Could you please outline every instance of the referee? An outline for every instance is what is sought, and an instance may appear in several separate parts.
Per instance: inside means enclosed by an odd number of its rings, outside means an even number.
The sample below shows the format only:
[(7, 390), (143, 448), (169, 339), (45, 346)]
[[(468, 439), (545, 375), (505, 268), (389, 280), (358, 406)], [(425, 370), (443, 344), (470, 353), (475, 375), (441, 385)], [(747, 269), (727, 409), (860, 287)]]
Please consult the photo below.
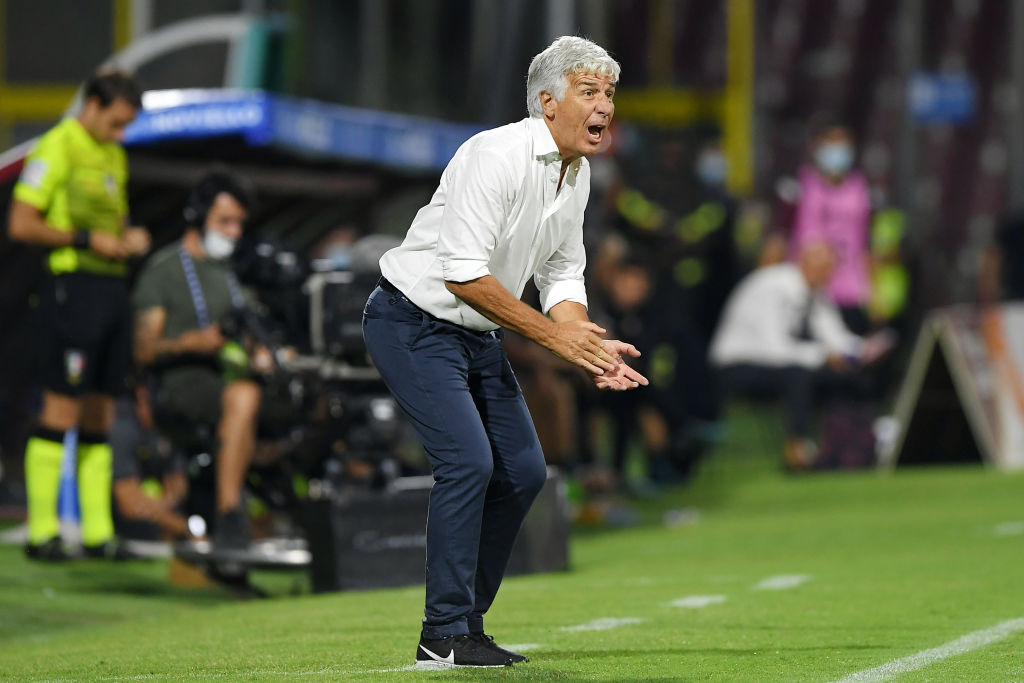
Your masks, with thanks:
[(48, 274), (40, 300), (41, 334), (40, 345), (43, 403), (38, 426), (26, 447), (25, 464), (29, 531), (26, 552), (29, 558), (54, 561), (68, 559), (59, 536), (57, 505), (65, 431), (78, 426), (78, 479), (83, 548), (87, 556), (107, 557), (116, 553), (111, 515), (112, 453), (108, 438), (114, 415), (113, 395), (123, 392), (131, 353), (131, 331), (126, 284), (127, 260), (147, 253), (151, 242), (145, 229), (127, 226), (127, 162), (120, 140), (141, 107), (141, 90), (131, 76), (117, 72), (100, 72), (89, 79), (84, 86), (84, 104), (78, 117), (67, 117), (41, 137), (29, 155), (14, 191), (8, 224), (12, 240), (48, 247)]

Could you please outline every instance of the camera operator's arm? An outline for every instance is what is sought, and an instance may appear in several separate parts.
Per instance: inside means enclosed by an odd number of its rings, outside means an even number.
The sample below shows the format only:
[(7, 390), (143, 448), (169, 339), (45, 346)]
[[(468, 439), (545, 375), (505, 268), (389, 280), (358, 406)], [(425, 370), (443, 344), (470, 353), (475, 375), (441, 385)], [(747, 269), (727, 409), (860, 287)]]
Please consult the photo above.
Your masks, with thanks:
[(138, 476), (117, 479), (113, 484), (113, 496), (119, 512), (127, 519), (154, 522), (173, 538), (186, 538), (190, 535), (186, 519), (175, 508), (177, 503), (163, 499), (155, 500), (144, 493)]
[(186, 354), (214, 355), (224, 346), (226, 341), (220, 331), (219, 326), (213, 325), (203, 329), (189, 330), (174, 338), (163, 337), (166, 320), (166, 311), (161, 307), (153, 307), (137, 312), (134, 335), (134, 355), (137, 363), (143, 366), (151, 364), (162, 357)]

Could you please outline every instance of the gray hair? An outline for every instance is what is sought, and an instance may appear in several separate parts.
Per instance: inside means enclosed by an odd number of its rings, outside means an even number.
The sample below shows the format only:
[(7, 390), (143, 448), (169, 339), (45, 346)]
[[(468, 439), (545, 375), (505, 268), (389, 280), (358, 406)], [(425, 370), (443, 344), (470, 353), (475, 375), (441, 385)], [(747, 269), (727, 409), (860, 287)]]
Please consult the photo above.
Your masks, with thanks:
[(575, 73), (593, 73), (612, 77), (617, 83), (620, 72), (620, 65), (602, 47), (584, 38), (573, 36), (562, 36), (533, 58), (528, 71), (527, 84), (527, 107), (529, 115), (534, 118), (542, 117), (540, 98), (541, 92), (549, 92), (558, 102), (562, 101), (568, 84), (567, 75)]

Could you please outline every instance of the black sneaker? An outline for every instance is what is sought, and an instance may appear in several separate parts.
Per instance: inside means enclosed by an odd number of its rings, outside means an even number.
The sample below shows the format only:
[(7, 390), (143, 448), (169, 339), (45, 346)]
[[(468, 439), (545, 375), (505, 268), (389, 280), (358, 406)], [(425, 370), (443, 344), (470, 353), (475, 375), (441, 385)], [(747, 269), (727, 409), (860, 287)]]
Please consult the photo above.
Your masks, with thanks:
[(212, 540), (216, 550), (242, 550), (248, 548), (250, 535), (248, 517), (240, 505), (226, 512), (217, 515)]
[(265, 598), (270, 597), (268, 593), (250, 582), (248, 571), (236, 571), (234, 567), (226, 571), (215, 564), (206, 568), (206, 573), (209, 578), (239, 598)]
[(504, 648), (496, 644), (493, 637), (481, 632), (470, 632), (470, 637), (476, 640), (486, 647), (491, 649), (508, 658), (514, 663), (529, 662), (529, 658), (521, 654)]
[(48, 562), (62, 562), (72, 560), (72, 556), (65, 551), (59, 536), (56, 536), (39, 544), (33, 544), (29, 543), (25, 545), (25, 551), (26, 555), (29, 559)]
[(513, 665), (513, 659), (486, 645), (479, 639), (469, 634), (465, 634), (436, 639), (429, 639), (421, 636), (417, 649), (415, 669), (442, 669), (460, 667), (504, 667)]

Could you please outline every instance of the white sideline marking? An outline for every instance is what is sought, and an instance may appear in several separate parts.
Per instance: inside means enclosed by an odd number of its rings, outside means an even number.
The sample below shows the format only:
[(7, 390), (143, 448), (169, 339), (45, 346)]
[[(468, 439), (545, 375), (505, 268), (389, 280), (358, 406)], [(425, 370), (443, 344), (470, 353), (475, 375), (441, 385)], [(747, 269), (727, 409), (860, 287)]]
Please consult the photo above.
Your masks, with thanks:
[(502, 644), (500, 646), (506, 649), (519, 652), (534, 650), (542, 647), (542, 645), (537, 643), (522, 643), (520, 644), (510, 644), (506, 645)]
[(602, 618), (587, 623), (571, 626), (562, 627), (562, 631), (594, 631), (609, 630), (621, 626), (626, 625), (643, 623), (645, 619), (635, 618)]
[(871, 683), (886, 680), (901, 674), (921, 669), (944, 659), (975, 650), (1020, 632), (1024, 631), (1024, 618), (1007, 621), (987, 629), (976, 631), (943, 645), (892, 661), (878, 667), (854, 673), (837, 681), (836, 683)]
[(812, 576), (803, 574), (785, 574), (766, 578), (754, 586), (754, 590), (784, 590), (797, 587), (811, 580)]
[(696, 609), (705, 607), (714, 604), (723, 603), (727, 599), (725, 595), (692, 595), (669, 602), (669, 606), (675, 607)]
[(997, 524), (992, 531), (995, 536), (1012, 536), (1024, 534), (1024, 521), (1014, 521)]

